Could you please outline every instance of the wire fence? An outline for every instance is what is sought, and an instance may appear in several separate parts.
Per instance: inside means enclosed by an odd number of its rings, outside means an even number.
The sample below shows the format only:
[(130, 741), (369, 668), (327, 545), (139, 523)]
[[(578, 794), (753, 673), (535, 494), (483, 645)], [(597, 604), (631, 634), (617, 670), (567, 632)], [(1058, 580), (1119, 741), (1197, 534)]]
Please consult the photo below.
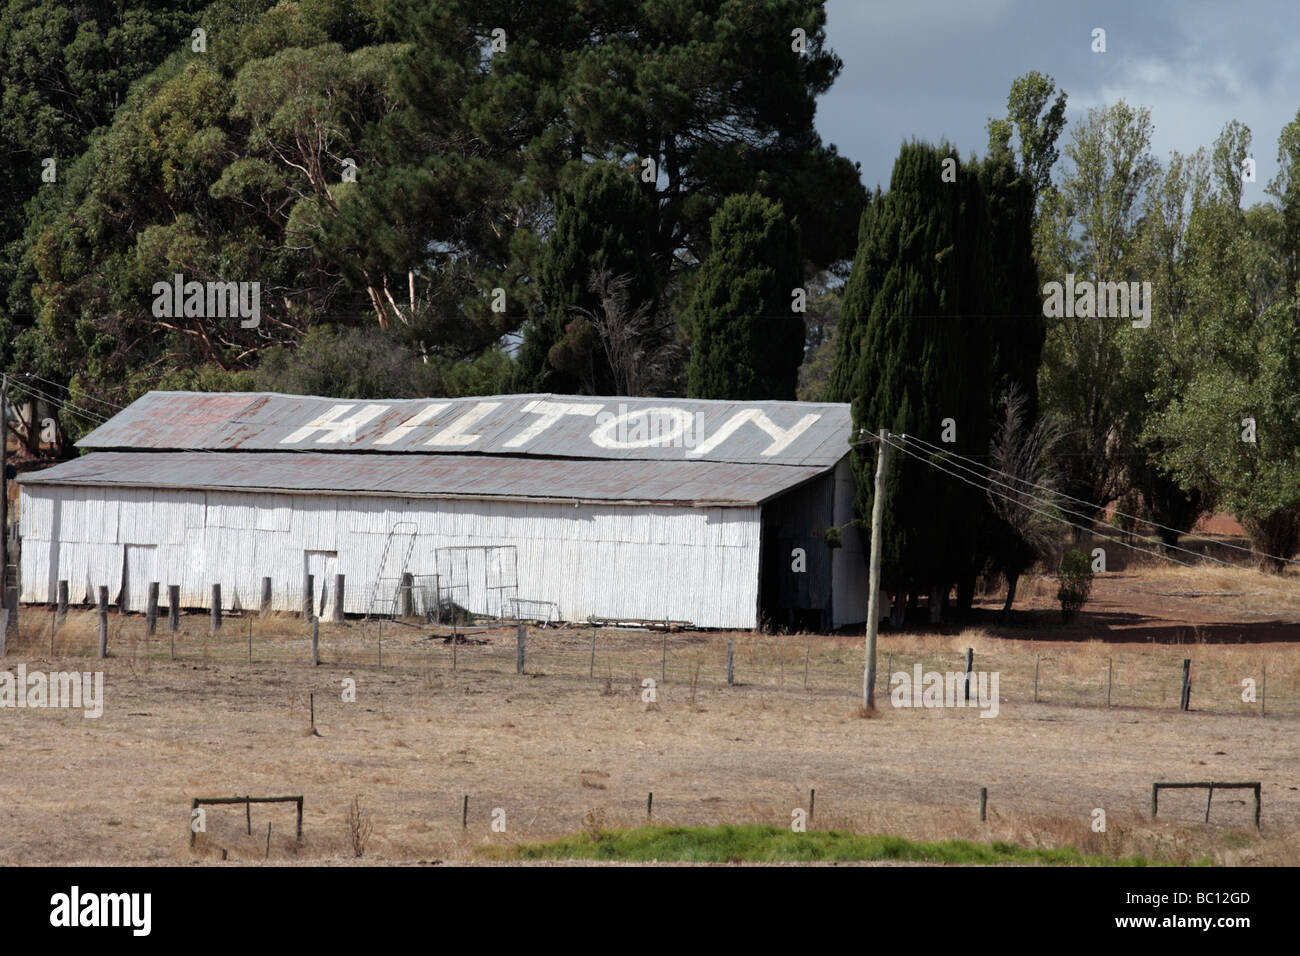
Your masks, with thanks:
[[(418, 673), (437, 671), (501, 674), (524, 674), (622, 684), (654, 680), (658, 693), (677, 694), (731, 685), (861, 699), (865, 658), (861, 639), (819, 636), (704, 632), (672, 633), (611, 628), (526, 626), (521, 655), (517, 627), (463, 628), (412, 620), (350, 619), (343, 622), (315, 621), (317, 660), (325, 667), (383, 667)], [(1283, 716), (1300, 714), (1300, 652), (1235, 645), (1123, 646), (1035, 651), (1018, 642), (1016, 647), (986, 647), (973, 657), (970, 705), (995, 695), (1002, 710), (1007, 703), (1178, 710), (1183, 699), (1183, 660), (1190, 660), (1190, 711)], [(174, 634), (164, 612), (150, 636), (143, 616), (110, 610), (105, 616), (109, 656), (134, 660), (169, 659), (227, 664), (249, 663), (311, 666), (313, 622), (292, 614), (225, 613), (215, 634), (208, 614), (180, 614)], [(948, 687), (965, 673), (965, 651), (909, 646), (907, 635), (882, 638), (877, 666), (876, 705), (887, 708), (900, 697), (918, 707), (955, 705)], [(95, 658), (99, 647), (98, 613), (75, 610), (62, 620), (50, 608), (26, 607), (8, 633), (8, 654)]]

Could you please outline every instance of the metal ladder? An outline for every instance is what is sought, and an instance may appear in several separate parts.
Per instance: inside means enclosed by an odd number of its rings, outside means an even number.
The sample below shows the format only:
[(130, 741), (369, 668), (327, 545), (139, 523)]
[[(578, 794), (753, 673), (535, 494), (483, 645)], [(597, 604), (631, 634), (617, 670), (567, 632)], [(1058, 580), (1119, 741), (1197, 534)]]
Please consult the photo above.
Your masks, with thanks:
[[(402, 581), (416, 542), (418, 528), (414, 522), (397, 522), (392, 527), (387, 538), (375, 579), (372, 583), (367, 604), (367, 619), (380, 613), (395, 617), (398, 609)], [(385, 578), (384, 572), (395, 537), (401, 534), (410, 534), (402, 560), (396, 576), (397, 584), (391, 596), (384, 601), (389, 606), (386, 611), (377, 607), (380, 597), (381, 588)]]

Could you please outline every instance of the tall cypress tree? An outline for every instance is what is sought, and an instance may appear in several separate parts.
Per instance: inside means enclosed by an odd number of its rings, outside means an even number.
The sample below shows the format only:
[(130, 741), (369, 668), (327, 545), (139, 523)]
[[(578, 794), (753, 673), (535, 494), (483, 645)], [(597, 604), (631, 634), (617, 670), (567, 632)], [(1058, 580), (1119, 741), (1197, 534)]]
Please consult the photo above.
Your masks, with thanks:
[(755, 193), (729, 196), (711, 222), (711, 250), (701, 266), (697, 284), (684, 320), (691, 339), (691, 356), (688, 368), (687, 394), (694, 398), (763, 400), (794, 400), (803, 349), (804, 327), (801, 315), (792, 310), (792, 291), (800, 285), (802, 274), (797, 227), (786, 219), (782, 204)]
[[(827, 398), (852, 401), (854, 426), (874, 433), (884, 426), (896, 435), (913, 435), (969, 458), (987, 454), (992, 421), (994, 350), (990, 326), (992, 252), (988, 209), (976, 170), (961, 166), (953, 149), (914, 142), (904, 146), (894, 168), (889, 190), (864, 213), (858, 253), (844, 297), (840, 351)], [(927, 463), (895, 451), (887, 474), (883, 550), (884, 584), (888, 590), (918, 592), (957, 583), (964, 604), (970, 600), (975, 572), (984, 564), (979, 535), (988, 507), (979, 491)], [(859, 517), (871, 514), (876, 446), (870, 444), (855, 449)], [(914, 444), (910, 449), (942, 465), (945, 456)], [(945, 418), (955, 423), (955, 443), (943, 443)]]
[(554, 225), (542, 249), (537, 274), (544, 313), (531, 327), (517, 357), (515, 384), (516, 390), (573, 393), (581, 391), (584, 365), (597, 394), (614, 394), (612, 376), (594, 329), (578, 310), (596, 311), (598, 297), (589, 287), (593, 272), (608, 270), (611, 275), (629, 277), (628, 298), (632, 306), (658, 301), (658, 275), (651, 244), (656, 221), (654, 206), (639, 187), (633, 174), (611, 162), (595, 162), (583, 168), (572, 185), (559, 194)]

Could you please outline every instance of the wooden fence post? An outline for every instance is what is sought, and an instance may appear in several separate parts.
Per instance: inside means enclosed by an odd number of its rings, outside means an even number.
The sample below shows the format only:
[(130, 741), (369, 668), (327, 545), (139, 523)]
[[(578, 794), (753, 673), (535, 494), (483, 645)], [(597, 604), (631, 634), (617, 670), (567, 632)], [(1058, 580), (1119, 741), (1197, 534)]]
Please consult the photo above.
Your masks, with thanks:
[(970, 701), (970, 689), (973, 666), (973, 648), (967, 648), (965, 656), (965, 673), (964, 686), (965, 701)]
[(315, 619), (314, 608), (314, 575), (307, 574), (304, 582), (303, 603), (303, 615), (309, 619)]
[(272, 580), (268, 575), (261, 578), (261, 592), (259, 606), (259, 616), (264, 616), (269, 613), (272, 603)]
[(1184, 711), (1188, 711), (1190, 706), (1190, 659), (1184, 659), (1183, 664), (1183, 679), (1180, 702), (1180, 710)]
[(400, 603), (401, 617), (408, 618), (412, 617), (414, 613), (413, 606), (413, 574), (410, 572), (404, 572), (401, 578)]
[(1111, 704), (1113, 673), (1113, 658), (1108, 658), (1108, 667), (1107, 690), (1106, 706), (1109, 710)]
[(660, 684), (666, 683), (666, 662), (667, 636), (667, 631), (665, 632), (662, 639), (661, 662), (661, 677)]
[(313, 616), (311, 620), (312, 658), (312, 666), (318, 666), (319, 662), (319, 638), (318, 619)]
[(211, 588), (210, 634), (214, 635), (218, 634), (221, 629), (222, 622), (221, 589), (220, 584), (214, 583)]
[(107, 586), (100, 585), (98, 589), (98, 608), (99, 630), (98, 659), (104, 659), (107, 655), (107, 616), (108, 590)]
[(1261, 716), (1265, 716), (1266, 712), (1266, 665), (1262, 665), (1261, 680), (1260, 708)]
[(345, 616), (344, 607), (345, 575), (340, 573), (335, 575), (335, 583), (334, 606), (333, 617), (336, 622), (342, 622)]
[(525, 649), (527, 633), (525, 624), (521, 621), (517, 626), (517, 674), (521, 675), (524, 674), (525, 662)]
[(979, 818), (981, 822), (986, 822), (987, 800), (987, 787), (981, 787), (979, 797)]
[[(0, 608), (0, 656), (4, 656), (6, 652), (8, 617), (8, 610), (4, 608)], [(50, 642), (53, 643), (53, 635)]]
[(1035, 658), (1034, 685), (1033, 699), (1036, 704), (1038, 701), (1039, 671), (1039, 665), (1040, 655), (1036, 653)]
[(596, 629), (593, 627), (591, 637), (591, 643), (589, 667), (589, 678), (594, 677), (594, 661), (596, 637)]
[(178, 630), (179, 622), (179, 594), (180, 590), (179, 585), (168, 584), (168, 600), (169, 604), (168, 613), (168, 626), (173, 635)]
[(734, 636), (728, 636), (727, 659), (727, 682), (729, 686), (734, 685)]
[(148, 636), (154, 636), (156, 629), (159, 595), (159, 582), (150, 582), (148, 586), (148, 594), (146, 610), (146, 623)]
[(58, 581), (57, 590), (57, 614), (61, 619), (66, 617), (68, 605), (68, 582), (65, 578)]

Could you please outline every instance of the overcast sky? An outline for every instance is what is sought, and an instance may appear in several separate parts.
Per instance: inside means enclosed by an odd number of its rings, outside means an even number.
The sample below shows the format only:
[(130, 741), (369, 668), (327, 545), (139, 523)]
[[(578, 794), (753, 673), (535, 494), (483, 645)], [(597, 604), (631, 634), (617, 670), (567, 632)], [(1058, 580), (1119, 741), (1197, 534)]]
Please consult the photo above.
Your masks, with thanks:
[[(1242, 2), (1199, 0), (1100, 0), (1084, 3), (1049, 0), (828, 0), (828, 41), (845, 65), (832, 90), (819, 101), (817, 126), (825, 141), (836, 144), (843, 155), (860, 162), (865, 186), (887, 188), (894, 159), (905, 139), (950, 140), (963, 158), (986, 151), (988, 117), (1005, 115), (1008, 88), (1015, 77), (1034, 69), (1050, 74), (1067, 94), (1067, 124), (1058, 146), (1068, 143), (1072, 125), (1092, 107), (1123, 99), (1150, 108), (1154, 130), (1153, 151), (1163, 164), (1171, 149), (1186, 153), (1211, 144), (1225, 123), (1235, 118), (1250, 127), (1258, 181), (1246, 186), (1243, 203), (1263, 200), (1266, 183), (1275, 175), (1278, 132), (1300, 109), (1300, 1)], [(1105, 28), (1107, 53), (1093, 53), (1091, 33), (1094, 27)]]

